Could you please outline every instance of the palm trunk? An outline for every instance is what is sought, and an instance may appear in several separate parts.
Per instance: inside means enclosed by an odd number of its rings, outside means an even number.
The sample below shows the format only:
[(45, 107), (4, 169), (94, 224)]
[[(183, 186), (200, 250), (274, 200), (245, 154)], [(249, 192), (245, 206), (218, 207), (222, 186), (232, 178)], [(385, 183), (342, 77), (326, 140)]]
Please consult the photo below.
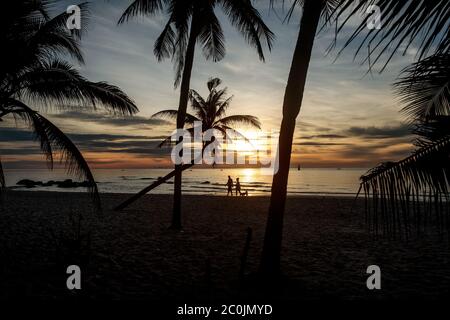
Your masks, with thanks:
[(284, 214), (291, 154), (294, 131), (295, 130), (296, 118), (300, 111), (309, 64), (315, 36), (320, 19), (323, 1), (321, 0), (305, 0), (299, 33), (290, 71), (284, 98), (283, 109), (283, 116), (280, 130), (279, 143), (279, 171), (274, 175), (271, 192), (271, 198), (260, 267), (260, 272), (265, 275), (275, 277), (279, 275), (280, 271), (280, 262), (282, 238), (283, 220)]
[[(129, 198), (114, 209), (115, 211), (119, 211), (124, 209), (137, 200), (152, 190), (174, 177), (176, 172), (175, 170), (174, 170), (170, 172), (170, 173), (151, 184)], [(194, 162), (189, 163), (191, 164), (183, 164), (181, 170), (182, 171), (184, 171), (194, 166)]]
[[(122, 210), (143, 196), (150, 191), (174, 177), (176, 173), (176, 170), (173, 171), (143, 189), (116, 207), (114, 210), (118, 211)], [(203, 145), (201, 154), (198, 158), (194, 159), (188, 164), (183, 164), (181, 167), (181, 171), (184, 171), (192, 167), (197, 163), (203, 159), (203, 153), (206, 148), (212, 142), (208, 142)]]
[[(186, 115), (189, 96), (190, 82), (195, 52), (195, 47), (197, 38), (196, 16), (194, 12), (191, 23), (190, 34), (186, 51), (183, 71), (180, 92), (180, 97), (177, 118), (177, 129), (183, 129), (184, 127)], [(182, 164), (178, 165), (175, 165), (174, 199), (173, 206), (173, 211), (171, 228), (178, 230), (182, 228), (181, 219), (181, 208), (182, 186)], [(179, 143), (182, 144), (181, 140)]]

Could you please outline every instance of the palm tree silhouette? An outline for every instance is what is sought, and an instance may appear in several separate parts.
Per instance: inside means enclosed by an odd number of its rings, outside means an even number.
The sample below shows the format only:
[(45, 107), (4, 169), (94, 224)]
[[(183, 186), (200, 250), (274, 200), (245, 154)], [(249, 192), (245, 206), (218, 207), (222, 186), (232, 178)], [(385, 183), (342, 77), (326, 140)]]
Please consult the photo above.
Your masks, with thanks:
[[(189, 99), (194, 114), (186, 113), (186, 117), (185, 122), (192, 126), (186, 129), (192, 136), (194, 133), (194, 126), (195, 122), (201, 122), (201, 132), (203, 133), (210, 129), (219, 131), (227, 141), (237, 137), (249, 141), (246, 137), (234, 128), (234, 125), (244, 125), (259, 129), (261, 126), (260, 121), (256, 117), (249, 115), (239, 115), (225, 116), (233, 97), (226, 98), (227, 88), (219, 90), (216, 88), (221, 84), (221, 80), (217, 78), (212, 78), (207, 83), (209, 94), (205, 100), (197, 91), (190, 89)], [(168, 174), (131, 197), (114, 209), (121, 210), (138, 199), (143, 195), (175, 176), (175, 170)], [(167, 118), (176, 119), (178, 114), (178, 110), (163, 110), (151, 116), (157, 118)], [(205, 143), (202, 148), (202, 153), (200, 159), (194, 159), (189, 163), (181, 165), (181, 170), (183, 171), (192, 167), (200, 160), (202, 160), (203, 152), (209, 143)], [(171, 135), (161, 142), (160, 147), (171, 142), (174, 138)]]
[[(372, 231), (378, 234), (382, 226), (383, 233), (389, 235), (409, 237), (412, 229), (418, 234), (431, 224), (426, 214), (421, 217), (419, 205), (420, 201), (427, 201), (431, 211), (436, 212), (435, 222), (441, 232), (445, 230), (450, 231), (450, 225), (444, 222), (445, 213), (448, 213), (448, 201), (442, 201), (449, 198), (448, 182), (450, 178), (450, 91), (449, 87), (450, 73), (450, 53), (436, 54), (414, 64), (403, 71), (403, 76), (394, 85), (396, 92), (405, 106), (402, 110), (410, 120), (414, 132), (418, 137), (414, 143), (417, 148), (411, 155), (401, 161), (383, 163), (372, 169), (362, 176), (360, 190), (363, 189), (367, 200), (371, 198), (371, 210), (366, 206), (367, 213)], [(380, 214), (380, 202), (384, 202), (383, 212)]]
[[(217, 88), (223, 82), (218, 78), (212, 78), (207, 83), (209, 94), (205, 100), (198, 92), (192, 89), (190, 91), (189, 98), (194, 114), (186, 113), (185, 123), (191, 126), (186, 129), (192, 136), (194, 133), (194, 126), (195, 122), (201, 123), (201, 133), (210, 130), (217, 130), (228, 140), (236, 136), (245, 137), (231, 126), (237, 125), (246, 125), (258, 129), (262, 127), (257, 117), (249, 115), (235, 115), (224, 117), (227, 111), (233, 97), (224, 98), (227, 92), (227, 88), (219, 90)], [(152, 118), (163, 118), (176, 119), (178, 114), (178, 110), (163, 110), (153, 115)], [(172, 141), (173, 137), (169, 136), (159, 145), (160, 147)], [(229, 136), (231, 132), (233, 136)]]
[[(301, 109), (305, 84), (315, 36), (322, 16), (326, 24), (344, 16), (343, 21), (337, 29), (338, 35), (352, 16), (363, 11), (366, 16), (354, 32), (348, 39), (340, 52), (367, 30), (367, 35), (363, 35), (361, 43), (356, 51), (355, 56), (359, 54), (365, 44), (368, 48), (368, 53), (363, 62), (369, 62), (369, 72), (373, 65), (381, 61), (383, 57), (387, 55), (387, 59), (380, 72), (384, 69), (395, 53), (400, 50), (407, 50), (415, 40), (421, 40), (419, 44), (419, 58), (425, 56), (430, 49), (435, 47), (438, 53), (448, 51), (450, 44), (448, 22), (449, 10), (448, 1), (442, 0), (423, 1), (419, 0), (404, 1), (388, 0), (295, 0), (288, 14), (289, 19), (292, 15), (296, 5), (302, 5), (303, 9), (299, 32), (285, 92), (283, 107), (283, 115), (279, 138), (279, 171), (274, 175), (271, 192), (271, 198), (260, 266), (260, 273), (275, 277), (280, 273), (280, 259), (284, 213), (293, 137), (296, 119)], [(367, 15), (366, 10), (369, 5), (376, 5), (380, 10), (383, 25), (381, 29), (367, 29), (367, 23), (373, 19), (376, 12)], [(334, 48), (334, 42), (329, 49)]]
[[(189, 97), (190, 82), (197, 41), (201, 44), (205, 58), (219, 61), (225, 56), (224, 34), (220, 23), (214, 11), (217, 5), (221, 7), (233, 26), (240, 32), (251, 46), (256, 47), (260, 60), (264, 61), (264, 55), (261, 41), (263, 37), (271, 50), (273, 37), (272, 33), (262, 20), (258, 12), (252, 5), (250, 0), (136, 0), (127, 8), (119, 20), (119, 24), (125, 22), (131, 17), (138, 15), (152, 15), (163, 11), (165, 7), (169, 18), (161, 34), (155, 43), (154, 52), (159, 60), (172, 57), (176, 67), (175, 86), (181, 83), (180, 94), (176, 124), (178, 129), (183, 129), (186, 118), (186, 114)], [(181, 229), (181, 201), (182, 165), (175, 165), (174, 202), (173, 211), (172, 228)], [(182, 144), (181, 140), (177, 143)]]
[[(69, 15), (65, 13), (50, 18), (49, 1), (20, 1), (13, 4), (9, 9), (2, 12), (0, 23), (0, 41), (7, 50), (3, 50), (4, 56), (0, 63), (0, 122), (9, 116), (28, 124), (46, 157), (50, 167), (53, 168), (53, 160), (56, 155), (60, 156), (68, 172), (88, 181), (90, 191), (94, 197), (95, 203), (99, 206), (98, 190), (90, 168), (81, 153), (68, 137), (54, 124), (29, 105), (40, 108), (90, 108), (94, 110), (100, 107), (121, 115), (137, 113), (138, 109), (132, 100), (117, 87), (104, 82), (91, 82), (83, 77), (67, 62), (60, 58), (65, 55), (69, 55), (81, 64), (84, 60), (78, 43), (83, 30), (75, 30), (71, 34), (65, 25)], [(3, 189), (6, 184), (0, 162), (0, 184)], [(87, 16), (87, 5), (81, 4), (82, 16)]]
[(316, 31), (318, 27), (320, 18), (328, 2), (321, 0), (305, 0), (303, 6), (303, 11), (300, 28), (285, 92), (283, 107), (283, 114), (279, 137), (279, 149), (278, 153), (279, 167), (273, 179), (271, 191), (271, 197), (260, 268), (260, 272), (269, 276), (279, 274), (283, 221), (287, 189), (287, 185), (293, 138), (295, 127), (296, 119), (301, 107), (306, 79), (309, 64)]

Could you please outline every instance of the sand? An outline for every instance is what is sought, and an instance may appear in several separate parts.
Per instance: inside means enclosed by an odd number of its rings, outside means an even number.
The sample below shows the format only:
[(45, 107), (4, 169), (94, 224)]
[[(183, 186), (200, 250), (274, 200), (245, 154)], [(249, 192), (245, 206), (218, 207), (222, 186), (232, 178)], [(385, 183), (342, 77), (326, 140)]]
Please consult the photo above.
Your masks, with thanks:
[[(0, 298), (28, 297), (46, 299), (80, 297), (84, 299), (182, 299), (218, 301), (222, 299), (246, 298), (267, 295), (282, 300), (311, 300), (323, 298), (354, 300), (425, 298), (432, 299), (448, 297), (450, 289), (450, 252), (448, 243), (431, 237), (404, 241), (389, 241), (385, 239), (376, 239), (365, 229), (362, 202), (358, 202), (351, 214), (350, 209), (353, 199), (341, 197), (289, 197), (287, 202), (282, 257), (282, 268), (285, 280), (280, 289), (267, 294), (249, 287), (248, 283), (239, 281), (240, 257), (244, 247), (247, 227), (252, 227), (253, 233), (245, 272), (250, 275), (257, 271), (260, 255), (269, 197), (244, 197), (184, 196), (183, 201), (183, 233), (169, 230), (172, 197), (168, 195), (148, 195), (124, 211), (116, 212), (110, 210), (128, 195), (102, 194), (103, 210), (102, 215), (92, 212), (87, 195), (77, 193), (9, 192), (0, 215)], [(90, 252), (85, 248), (81, 254), (71, 251), (69, 239), (77, 229), (76, 221), (81, 213), (81, 235), (90, 232)], [(66, 289), (66, 266), (72, 263), (82, 265), (82, 290), (75, 293)], [(366, 268), (373, 264), (380, 266), (382, 274), (382, 290), (369, 291), (366, 286)]]

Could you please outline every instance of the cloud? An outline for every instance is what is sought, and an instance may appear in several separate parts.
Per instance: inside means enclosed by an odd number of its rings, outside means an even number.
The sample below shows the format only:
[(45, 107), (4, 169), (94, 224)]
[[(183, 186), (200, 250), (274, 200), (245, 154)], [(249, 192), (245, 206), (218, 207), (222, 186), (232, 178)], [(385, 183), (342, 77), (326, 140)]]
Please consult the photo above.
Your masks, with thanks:
[(400, 138), (410, 136), (411, 134), (409, 126), (405, 124), (398, 124), (400, 125), (393, 126), (377, 127), (373, 126), (365, 127), (352, 127), (347, 130), (347, 133), (352, 136), (362, 137), (371, 139), (396, 138)]
[[(356, 147), (351, 147), (340, 150), (340, 153), (343, 157), (363, 160), (367, 160), (368, 162), (372, 162), (375, 158), (377, 163), (388, 161), (397, 161), (402, 159), (410, 154), (413, 150), (411, 145), (407, 143), (389, 144), (378, 143), (374, 145), (359, 145)], [(373, 159), (370, 161), (368, 159)]]
[[(115, 134), (66, 134), (81, 151), (117, 153), (149, 155), (161, 156), (162, 155), (167, 155), (171, 152), (166, 148), (159, 148), (158, 145), (167, 136), (139, 136)], [(40, 153), (38, 145), (30, 146), (25, 146), (23, 142), (33, 141), (33, 135), (29, 131), (13, 128), (0, 128), (0, 142), (8, 143), (9, 146), (1, 149), (1, 155), (30, 155)]]
[(2, 148), (0, 154), (5, 155), (12, 155), (16, 156), (21, 155), (33, 155), (42, 153), (39, 149), (38, 147), (33, 147), (25, 148), (21, 147), (23, 148)]
[(123, 117), (116, 116), (106, 113), (93, 113), (78, 111), (68, 111), (61, 113), (52, 115), (52, 118), (72, 120), (76, 120), (86, 122), (91, 122), (99, 124), (122, 127), (126, 126), (130, 126), (144, 128), (171, 124), (168, 120), (147, 118), (142, 116), (121, 116)]
[(304, 146), (328, 146), (349, 145), (351, 144), (346, 143), (342, 143), (324, 142), (295, 142), (297, 143), (293, 143), (293, 145)]
[(314, 139), (318, 138), (327, 139), (338, 139), (347, 138), (347, 136), (346, 135), (336, 134), (317, 134), (319, 135), (314, 135), (302, 137), (299, 138), (304, 139)]
[[(15, 129), (17, 128), (0, 128), (0, 142), (11, 142), (28, 141), (33, 140), (33, 136), (31, 132), (30, 131)], [(2, 147), (1, 151), (3, 152), (4, 149)]]

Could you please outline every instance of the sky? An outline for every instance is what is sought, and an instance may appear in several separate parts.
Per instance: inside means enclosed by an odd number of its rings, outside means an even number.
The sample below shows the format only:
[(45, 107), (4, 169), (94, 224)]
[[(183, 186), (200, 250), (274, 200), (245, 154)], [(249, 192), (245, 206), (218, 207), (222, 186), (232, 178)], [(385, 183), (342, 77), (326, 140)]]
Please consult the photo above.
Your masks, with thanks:
[[(86, 64), (76, 66), (84, 76), (92, 81), (105, 81), (118, 86), (136, 102), (140, 112), (132, 117), (116, 117), (103, 111), (67, 110), (61, 111), (51, 108), (40, 111), (63, 130), (75, 143), (93, 168), (143, 168), (170, 166), (170, 149), (156, 148), (160, 141), (172, 132), (175, 126), (173, 122), (150, 118), (154, 113), (166, 109), (177, 109), (179, 92), (174, 86), (174, 72), (171, 59), (159, 63), (153, 54), (153, 45), (167, 19), (165, 15), (136, 18), (118, 27), (117, 21), (131, 1), (110, 0), (91, 2), (88, 32), (81, 41)], [(381, 162), (399, 160), (412, 152), (411, 137), (405, 118), (400, 112), (401, 106), (393, 93), (392, 85), (402, 69), (414, 61), (416, 53), (413, 46), (403, 55), (397, 54), (384, 72), (367, 74), (368, 66), (361, 63), (363, 56), (353, 57), (358, 41), (351, 45), (338, 57), (335, 51), (325, 54), (335, 35), (333, 28), (326, 28), (316, 36), (301, 112), (297, 120), (291, 165), (300, 164), (305, 167), (351, 167), (368, 168)], [(227, 53), (221, 62), (206, 61), (198, 45), (192, 75), (191, 88), (207, 96), (206, 81), (212, 77), (219, 77), (233, 99), (227, 115), (246, 114), (257, 116), (262, 124), (262, 132), (277, 132), (281, 121), (283, 96), (298, 31), (301, 14), (300, 10), (295, 11), (289, 23), (283, 20), (286, 11), (279, 7), (269, 11), (268, 0), (260, 0), (254, 4), (276, 37), (272, 51), (265, 47), (266, 63), (259, 60), (256, 52), (230, 24), (218, 7), (216, 11), (225, 33)], [(45, 167), (44, 160), (27, 127), (13, 121), (6, 121), (0, 127), (0, 154), (5, 168), (34, 168)], [(337, 48), (342, 47), (342, 43), (360, 21), (355, 17), (339, 36)], [(60, 1), (53, 13), (60, 12), (75, 1)], [(243, 127), (243, 133), (256, 134)]]

